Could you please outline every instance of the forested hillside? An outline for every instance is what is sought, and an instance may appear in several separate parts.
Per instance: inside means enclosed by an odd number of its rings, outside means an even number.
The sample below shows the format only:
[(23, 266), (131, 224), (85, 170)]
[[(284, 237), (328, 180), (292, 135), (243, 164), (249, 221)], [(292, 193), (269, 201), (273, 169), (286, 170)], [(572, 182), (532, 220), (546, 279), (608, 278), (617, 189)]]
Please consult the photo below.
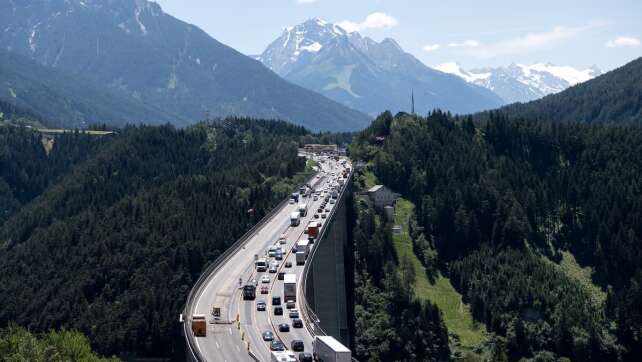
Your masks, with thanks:
[(363, 202), (355, 202), (356, 224), (354, 230), (355, 268), (354, 312), (355, 316), (355, 356), (361, 361), (446, 361), (450, 359), (447, 330), (438, 309), (435, 305), (417, 300), (411, 287), (415, 276), (405, 263), (395, 254), (392, 243), (391, 225), (371, 207)]
[[(49, 156), (38, 145), (38, 136), (27, 129), (3, 128), (2, 180), (4, 197), (11, 200), (13, 206), (0, 221), (0, 325), (5, 326), (12, 321), (33, 331), (64, 327), (85, 333), (98, 353), (109, 355), (151, 357), (181, 357), (183, 344), (177, 319), (188, 292), (203, 269), (289, 192), (302, 176), (305, 160), (297, 156), (298, 139), (308, 131), (285, 123), (234, 119), (215, 125), (202, 125), (180, 130), (171, 127), (128, 127), (99, 140), (73, 134), (58, 137)], [(256, 210), (254, 218), (246, 212), (252, 208)]]
[(144, 122), (150, 124), (160, 124), (171, 121), (183, 121), (178, 117), (146, 104), (132, 97), (127, 97), (116, 91), (89, 80), (68, 74), (63, 71), (41, 65), (27, 57), (0, 49), (0, 101), (28, 110), (42, 119), (46, 119), (49, 127), (72, 128), (85, 128), (93, 123), (106, 122), (113, 126), (122, 126), (128, 123)]
[(523, 118), (535, 120), (566, 122), (581, 122), (632, 123), (640, 125), (642, 121), (642, 57), (623, 66), (589, 81), (577, 85), (557, 94), (550, 95), (541, 99), (524, 104), (518, 103), (506, 106), (499, 109), (510, 117), (516, 119)]
[[(442, 269), (470, 305), (474, 317), (500, 336), (501, 355), (513, 361), (525, 358), (567, 357), (575, 361), (636, 361), (642, 354), (642, 287), (642, 223), (641, 177), (642, 173), (642, 129), (632, 126), (585, 125), (574, 123), (511, 121), (495, 113), (489, 114), (489, 121), (482, 126), (474, 124), (471, 118), (454, 118), (440, 112), (435, 112), (425, 118), (401, 114), (394, 118), (390, 113), (383, 113), (369, 129), (357, 135), (350, 151), (353, 158), (368, 161), (379, 179), (417, 204), (417, 224), (424, 229), (414, 233), (415, 251), (427, 265), (427, 270)], [(607, 294), (605, 303), (551, 262), (561, 262), (563, 250), (570, 251), (582, 265), (593, 267), (593, 281)], [(437, 251), (438, 258), (424, 257)]]

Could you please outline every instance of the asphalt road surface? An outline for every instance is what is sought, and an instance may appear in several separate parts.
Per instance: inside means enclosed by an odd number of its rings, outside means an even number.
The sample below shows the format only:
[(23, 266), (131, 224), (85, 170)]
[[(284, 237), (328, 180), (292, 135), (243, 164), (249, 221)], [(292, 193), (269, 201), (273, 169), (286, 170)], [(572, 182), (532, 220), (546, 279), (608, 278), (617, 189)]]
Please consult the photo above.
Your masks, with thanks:
[[(308, 203), (308, 212), (297, 227), (290, 226), (290, 214), (298, 209), (298, 204), (286, 204), (277, 212), (215, 273), (201, 289), (195, 300), (193, 314), (204, 314), (208, 320), (207, 337), (195, 337), (196, 346), (207, 361), (252, 361), (248, 353), (248, 347), (260, 361), (270, 361), (269, 342), (263, 341), (262, 333), (268, 330), (289, 349), (293, 340), (298, 339), (304, 341), (305, 351), (312, 352), (312, 337), (306, 328), (293, 328), (283, 297), (283, 281), (277, 279), (278, 272), (293, 273), (297, 275), (297, 294), (296, 307), (302, 319), (301, 289), (299, 285), (304, 266), (296, 265), (295, 254), (291, 250), (299, 239), (308, 239), (304, 232), (310, 220), (320, 221), (324, 228), (328, 219), (314, 218), (326, 194), (321, 193), (317, 201), (313, 201), (313, 195), (299, 200)], [(337, 177), (341, 177), (342, 166), (336, 161), (328, 159), (320, 164), (321, 168), (311, 182), (312, 188), (320, 190), (334, 184)], [(259, 257), (267, 257), (267, 250), (271, 244), (282, 246), (286, 252), (279, 264), (277, 273), (257, 273), (254, 267), (255, 255)], [(242, 286), (252, 279), (258, 281), (256, 300), (242, 300)], [(281, 296), (284, 316), (273, 315), (272, 296)], [(221, 308), (221, 318), (215, 321), (211, 314), (214, 306)], [(260, 299), (267, 303), (266, 311), (256, 311), (256, 304)], [(279, 332), (278, 325), (282, 323), (287, 323), (290, 327), (290, 332)], [(286, 238), (286, 244), (278, 244), (278, 239), (283, 233)], [(270, 277), (269, 283), (262, 283), (261, 278), (265, 275)], [(268, 294), (261, 294), (261, 289), (265, 285), (268, 289)], [(328, 202), (325, 209), (331, 210), (335, 205)], [(293, 264), (291, 268), (284, 267), (287, 260)], [(269, 258), (270, 263), (275, 258)]]

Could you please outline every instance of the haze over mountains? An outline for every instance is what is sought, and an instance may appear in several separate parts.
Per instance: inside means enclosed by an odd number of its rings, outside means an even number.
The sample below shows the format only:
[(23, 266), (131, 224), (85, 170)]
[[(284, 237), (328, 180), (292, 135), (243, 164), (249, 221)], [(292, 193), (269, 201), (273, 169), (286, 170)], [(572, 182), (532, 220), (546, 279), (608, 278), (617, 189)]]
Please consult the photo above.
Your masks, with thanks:
[(405, 52), (394, 40), (389, 38), (377, 42), (356, 32), (349, 33), (340, 27), (317, 17), (287, 29), (256, 58), (276, 73), (297, 84), (316, 91), (348, 106), (374, 116), (385, 108), (394, 111), (408, 111), (410, 107), (410, 92), (414, 90), (417, 113), (424, 113), (436, 107), (458, 113), (465, 113), (494, 108), (504, 103), (497, 95), (485, 88), (467, 83), (460, 78), (431, 69), (410, 54)]
[[(4, 2), (0, 3), (0, 18), (4, 31), (0, 33), (0, 48), (23, 55), (43, 65), (68, 73), (74, 77), (83, 77), (144, 106), (158, 109), (178, 125), (187, 125), (204, 118), (207, 111), (213, 116), (238, 115), (289, 120), (315, 130), (355, 130), (364, 127), (370, 119), (366, 115), (350, 109), (308, 90), (285, 81), (254, 60), (217, 41), (198, 28), (181, 21), (163, 12), (158, 4), (144, 0), (66, 0), (44, 0), (40, 1)], [(161, 117), (150, 117), (147, 122), (166, 121)]]
[(550, 94), (558, 93), (574, 85), (594, 78), (602, 74), (598, 68), (594, 67), (579, 70), (569, 66), (556, 66), (549, 63), (540, 63), (528, 65), (513, 63), (506, 67), (488, 67), (466, 70), (455, 62), (438, 64), (435, 69), (458, 76), (466, 81), (489, 89), (497, 94), (507, 103), (526, 102), (538, 99)]

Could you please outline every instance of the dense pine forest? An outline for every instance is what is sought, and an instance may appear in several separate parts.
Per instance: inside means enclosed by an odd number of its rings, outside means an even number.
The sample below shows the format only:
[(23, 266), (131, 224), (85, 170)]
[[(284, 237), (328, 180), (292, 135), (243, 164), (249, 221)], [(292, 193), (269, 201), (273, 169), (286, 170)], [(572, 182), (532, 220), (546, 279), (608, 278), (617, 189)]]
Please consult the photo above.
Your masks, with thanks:
[(128, 127), (102, 138), (74, 132), (57, 136), (52, 149), (47, 154), (38, 133), (22, 127), (0, 127), (0, 193), (3, 207), (0, 224), (0, 326), (14, 322), (35, 332), (64, 328), (76, 330), (85, 334), (97, 352), (104, 355), (182, 358), (183, 343), (177, 319), (191, 287), (204, 268), (287, 194), (304, 177), (305, 159), (297, 156), (298, 141), (308, 133), (303, 128), (280, 122), (231, 119), (214, 124), (204, 124), (180, 130), (171, 126), (151, 127)]
[[(497, 113), (490, 113), (487, 122), (477, 125), (470, 117), (458, 118), (437, 111), (424, 118), (405, 114), (394, 116), (387, 112), (378, 117), (371, 127), (356, 136), (349, 153), (354, 160), (363, 160), (382, 182), (417, 205), (416, 228), (411, 230), (415, 252), (424, 263), (428, 272), (440, 270), (447, 275), (468, 304), (475, 319), (486, 324), (489, 331), (498, 335), (495, 358), (516, 361), (521, 359), (548, 360), (568, 358), (574, 361), (637, 361), (642, 355), (642, 223), (642, 205), (640, 177), (642, 173), (642, 129), (632, 126), (590, 125), (509, 120)], [(554, 265), (571, 253), (582, 266), (591, 266), (594, 288), (586, 287)], [(374, 255), (365, 259), (367, 265), (381, 263), (381, 258)]]

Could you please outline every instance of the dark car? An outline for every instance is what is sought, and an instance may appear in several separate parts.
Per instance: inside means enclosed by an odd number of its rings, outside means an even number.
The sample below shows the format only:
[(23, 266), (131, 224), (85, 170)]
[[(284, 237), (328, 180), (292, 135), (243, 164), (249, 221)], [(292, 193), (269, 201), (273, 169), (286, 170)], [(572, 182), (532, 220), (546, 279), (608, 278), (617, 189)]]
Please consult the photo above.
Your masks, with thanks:
[(300, 352), (304, 351), (304, 344), (302, 340), (293, 340), (291, 343), (291, 348), (293, 351), (297, 351)]
[(275, 306), (277, 307), (274, 307), (274, 315), (283, 315), (283, 308), (279, 306)]
[(323, 208), (319, 208), (317, 211), (318, 213), (322, 213), (323, 212), (322, 209)]
[(303, 323), (301, 319), (297, 318), (296, 318), (292, 320), (292, 324), (293, 328), (303, 328)]
[(311, 353), (307, 352), (303, 352), (298, 355), (298, 358), (299, 362), (313, 362), (313, 356)]
[(283, 324), (279, 324), (279, 331), (282, 332), (289, 332), (290, 330), (290, 326), (286, 323), (281, 323)]
[(281, 300), (280, 296), (273, 296), (272, 299), (272, 305), (275, 306), (281, 305)]
[(327, 216), (327, 214), (322, 214), (321, 216), (324, 220)]
[(292, 266), (292, 262), (288, 261), (285, 263), (285, 267), (287, 268), (291, 268)]
[(272, 341), (274, 340), (274, 336), (272, 332), (268, 330), (269, 331), (265, 331), (262, 333), (262, 337), (264, 341)]
[(299, 318), (299, 312), (295, 309), (291, 309), (289, 313), (289, 317), (294, 319), (295, 318)]
[(257, 311), (265, 311), (266, 309), (266, 303), (263, 301), (259, 301), (256, 303), (256, 307)]
[(270, 345), (270, 349), (273, 351), (284, 351), (285, 349), (285, 345), (280, 341), (271, 341)]
[(314, 214), (314, 218), (317, 219), (319, 218), (319, 214)]
[(285, 272), (279, 272), (278, 275), (277, 279), (280, 280), (284, 280), (284, 278)]
[(290, 300), (286, 302), (286, 308), (288, 309), (292, 309), (296, 307), (296, 303), (294, 301)]

